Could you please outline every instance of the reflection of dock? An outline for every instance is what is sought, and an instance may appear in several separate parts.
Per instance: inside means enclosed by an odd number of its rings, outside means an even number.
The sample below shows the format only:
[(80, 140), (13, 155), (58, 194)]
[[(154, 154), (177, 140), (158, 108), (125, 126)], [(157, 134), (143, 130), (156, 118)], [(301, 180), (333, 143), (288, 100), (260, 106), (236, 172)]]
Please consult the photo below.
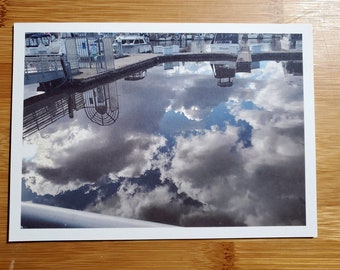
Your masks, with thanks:
[(241, 72), (250, 72), (251, 70), (251, 68), (252, 58), (250, 49), (248, 45), (241, 45), (240, 48), (240, 50), (237, 57), (236, 64), (236, 71)]
[(41, 130), (60, 119), (68, 115), (70, 119), (74, 117), (74, 111), (84, 110), (89, 120), (101, 126), (106, 126), (115, 123), (118, 118), (119, 114), (118, 86), (116, 82), (106, 84), (98, 85), (90, 90), (85, 88), (80, 91), (61, 91), (53, 94), (51, 93), (35, 96), (24, 101), (23, 135), (24, 138), (34, 133), (39, 130)]

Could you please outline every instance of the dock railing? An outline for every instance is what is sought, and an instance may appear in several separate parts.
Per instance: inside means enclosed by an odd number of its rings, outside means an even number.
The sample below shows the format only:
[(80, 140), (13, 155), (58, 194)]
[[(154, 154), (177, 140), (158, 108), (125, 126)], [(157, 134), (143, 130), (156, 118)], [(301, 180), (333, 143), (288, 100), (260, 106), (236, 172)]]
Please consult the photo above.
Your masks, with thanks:
[(49, 81), (60, 78), (65, 77), (64, 69), (62, 64), (62, 60), (60, 55), (52, 55), (48, 54), (44, 55), (35, 55), (25, 56), (25, 71), (24, 69), (25, 77), (25, 84), (31, 83), (44, 82)]

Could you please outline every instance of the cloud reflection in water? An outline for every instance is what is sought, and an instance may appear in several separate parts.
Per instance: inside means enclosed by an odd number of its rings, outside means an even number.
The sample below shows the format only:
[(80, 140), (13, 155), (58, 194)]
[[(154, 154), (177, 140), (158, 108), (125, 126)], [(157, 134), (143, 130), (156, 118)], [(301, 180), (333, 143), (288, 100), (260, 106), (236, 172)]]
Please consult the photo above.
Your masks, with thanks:
[(76, 112), (73, 119), (64, 118), (27, 138), (25, 144), (23, 200), (27, 200), (113, 215), (142, 219), (185, 226), (216, 226), (299, 225), (305, 224), (303, 93), (302, 76), (294, 78), (296, 82), (288, 84), (281, 62), (261, 62), (260, 68), (254, 70), (250, 73), (237, 73), (233, 87), (225, 88), (218, 87), (208, 62), (196, 63), (179, 63), (173, 70), (165, 72), (162, 66), (153, 67), (141, 81), (118, 81), (121, 86), (119, 97), (120, 110), (117, 122), (113, 126), (100, 127), (90, 122), (81, 111)]

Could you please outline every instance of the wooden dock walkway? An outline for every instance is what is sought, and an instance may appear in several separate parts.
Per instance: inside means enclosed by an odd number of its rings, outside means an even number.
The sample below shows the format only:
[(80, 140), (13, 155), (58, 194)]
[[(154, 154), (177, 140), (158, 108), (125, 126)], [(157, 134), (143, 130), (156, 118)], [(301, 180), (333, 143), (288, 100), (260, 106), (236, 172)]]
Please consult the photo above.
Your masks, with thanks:
[(167, 62), (186, 61), (236, 61), (237, 72), (250, 72), (251, 68), (251, 61), (275, 60), (302, 60), (302, 52), (272, 52), (253, 54), (244, 47), (237, 55), (233, 54), (219, 53), (176, 53), (168, 55), (158, 54), (153, 53), (137, 54), (115, 59), (115, 69), (105, 70), (98, 72), (96, 68), (89, 69), (91, 68), (80, 69), (81, 73), (73, 76), (71, 85), (84, 85), (93, 84), (99, 81), (110, 81), (119, 79), (153, 67), (153, 66)]
[[(143, 62), (158, 57), (156, 56), (161, 56), (158, 54), (149, 53), (147, 54), (136, 54), (116, 59), (115, 60), (115, 64), (114, 62), (115, 69), (119, 69), (123, 68)], [(82, 68), (81, 71), (82, 73), (73, 76), (73, 79), (77, 81), (84, 79), (87, 79), (91, 77), (95, 77), (98, 75), (97, 70), (96, 68)]]

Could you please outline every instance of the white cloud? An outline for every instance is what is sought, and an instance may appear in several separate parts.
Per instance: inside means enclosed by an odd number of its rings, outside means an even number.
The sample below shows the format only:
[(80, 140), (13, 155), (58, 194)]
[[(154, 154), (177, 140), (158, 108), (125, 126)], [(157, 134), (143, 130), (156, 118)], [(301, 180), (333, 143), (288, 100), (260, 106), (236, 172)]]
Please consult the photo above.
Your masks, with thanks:
[[(228, 186), (233, 184), (228, 182), (231, 177), (238, 173), (239, 168), (237, 163), (241, 161), (238, 152), (232, 150), (236, 147), (236, 142), (238, 138), (237, 133), (237, 128), (233, 127), (229, 127), (225, 133), (215, 129), (208, 131), (197, 136), (186, 138), (181, 136), (177, 137), (176, 144), (170, 170), (162, 171), (163, 177), (168, 177), (174, 181), (181, 191), (185, 192), (190, 196), (203, 202), (209, 203), (215, 200), (216, 197), (223, 198), (228, 191)], [(220, 189), (222, 185), (226, 188)]]
[(143, 189), (143, 187), (134, 182), (134, 184), (126, 180), (122, 182), (122, 183), (117, 193), (110, 198), (100, 202), (94, 206), (91, 205), (85, 210), (93, 212), (98, 212), (104, 214), (116, 216), (121, 216), (131, 218), (138, 218), (142, 209), (151, 205), (161, 205), (166, 204), (170, 202), (173, 196), (173, 194), (169, 191), (167, 186), (163, 186), (157, 187), (151, 191), (147, 191)]
[(129, 136), (126, 140), (126, 144), (132, 143), (135, 145), (134, 149), (131, 149), (131, 152), (127, 153), (126, 160), (127, 161), (124, 167), (120, 170), (115, 172), (116, 175), (122, 177), (137, 177), (143, 174), (147, 170), (151, 169), (153, 157), (157, 154), (160, 147), (164, 146), (166, 141), (164, 137), (160, 136), (148, 136), (141, 134), (137, 135), (136, 134)]

